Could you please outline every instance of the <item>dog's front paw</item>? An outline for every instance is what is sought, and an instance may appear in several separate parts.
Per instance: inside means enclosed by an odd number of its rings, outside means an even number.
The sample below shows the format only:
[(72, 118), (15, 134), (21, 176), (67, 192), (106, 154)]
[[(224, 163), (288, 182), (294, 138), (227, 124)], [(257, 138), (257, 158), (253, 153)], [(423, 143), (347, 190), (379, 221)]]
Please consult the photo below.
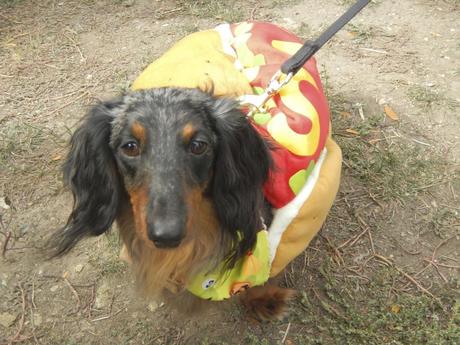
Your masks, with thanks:
[(261, 321), (280, 320), (286, 316), (288, 312), (288, 303), (295, 295), (295, 290), (282, 288), (272, 285), (267, 285), (263, 286), (259, 286), (249, 289), (242, 294), (241, 299), (242, 303), (254, 317)]

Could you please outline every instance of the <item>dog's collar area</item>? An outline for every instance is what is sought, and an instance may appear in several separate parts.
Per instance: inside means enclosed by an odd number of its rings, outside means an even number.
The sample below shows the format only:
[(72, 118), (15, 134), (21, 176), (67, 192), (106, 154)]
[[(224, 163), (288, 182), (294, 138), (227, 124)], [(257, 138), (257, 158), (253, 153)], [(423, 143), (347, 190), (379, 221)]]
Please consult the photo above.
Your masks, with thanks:
[(189, 281), (187, 285), (187, 290), (198, 297), (209, 300), (218, 301), (230, 298), (232, 296), (251, 287), (264, 284), (268, 280), (270, 273), (270, 253), (268, 237), (268, 231), (265, 229), (258, 232), (256, 243), (253, 249), (237, 261), (232, 269), (225, 269), (223, 263), (216, 268), (210, 271), (205, 270), (204, 272), (198, 274)]
[(238, 100), (243, 107), (249, 107), (251, 108), (247, 114), (248, 117), (252, 117), (255, 113), (260, 112), (268, 112), (264, 107), (268, 100), (278, 93), (282, 87), (289, 83), (293, 76), (293, 73), (284, 74), (280, 69), (275, 74), (271, 79), (267, 87), (262, 94), (256, 95), (258, 94), (244, 95), (238, 98)]

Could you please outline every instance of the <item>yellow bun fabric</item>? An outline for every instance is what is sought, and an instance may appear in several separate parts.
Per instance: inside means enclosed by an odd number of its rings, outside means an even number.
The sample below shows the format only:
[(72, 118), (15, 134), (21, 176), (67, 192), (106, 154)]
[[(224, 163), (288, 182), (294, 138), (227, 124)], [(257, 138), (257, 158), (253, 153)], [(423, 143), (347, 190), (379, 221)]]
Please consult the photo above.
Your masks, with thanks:
[(235, 97), (253, 93), (248, 80), (234, 65), (235, 58), (225, 53), (222, 44), (219, 33), (214, 30), (208, 30), (189, 35), (178, 42), (163, 55), (148, 66), (132, 84), (132, 89), (137, 90), (164, 87), (177, 87), (198, 88), (202, 90), (209, 90), (214, 87), (214, 95), (218, 96)]

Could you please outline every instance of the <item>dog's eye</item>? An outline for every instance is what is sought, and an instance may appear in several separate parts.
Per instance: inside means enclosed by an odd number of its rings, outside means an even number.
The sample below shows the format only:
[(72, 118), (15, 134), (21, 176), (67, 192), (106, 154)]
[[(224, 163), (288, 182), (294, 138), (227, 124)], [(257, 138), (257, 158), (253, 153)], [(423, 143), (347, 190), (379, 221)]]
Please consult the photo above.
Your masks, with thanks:
[(132, 141), (130, 141), (122, 146), (121, 148), (124, 154), (125, 154), (128, 156), (133, 156), (131, 157), (137, 156), (140, 154), (140, 150), (138, 145), (136, 142)]
[(207, 147), (208, 146), (206, 142), (196, 140), (192, 140), (189, 145), (189, 148), (190, 152), (196, 155), (198, 155), (202, 154), (206, 151)]

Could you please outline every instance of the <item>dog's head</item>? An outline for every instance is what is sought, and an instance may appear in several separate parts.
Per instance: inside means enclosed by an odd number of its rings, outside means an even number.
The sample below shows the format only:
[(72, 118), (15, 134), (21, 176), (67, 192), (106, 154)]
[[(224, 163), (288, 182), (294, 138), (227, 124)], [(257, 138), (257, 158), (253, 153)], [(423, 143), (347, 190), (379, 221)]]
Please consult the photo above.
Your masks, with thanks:
[(238, 107), (236, 101), (215, 98), (207, 93), (194, 89), (181, 89), (161, 88), (127, 94), (111, 101), (101, 103), (92, 108), (71, 140), (71, 148), (64, 166), (64, 179), (71, 187), (74, 197), (74, 207), (67, 224), (57, 235), (57, 254), (67, 253), (82, 237), (89, 235), (100, 235), (109, 229), (123, 207), (127, 205), (131, 208), (136, 231), (142, 239), (157, 248), (175, 248), (186, 240), (191, 216), (198, 217), (199, 204), (205, 200), (211, 204), (220, 229), (215, 229), (231, 239), (233, 251), (227, 254), (227, 259), (233, 261), (253, 246), (257, 230), (261, 228), (260, 215), (263, 204), (262, 186), (268, 176), (270, 157), (267, 146)]

